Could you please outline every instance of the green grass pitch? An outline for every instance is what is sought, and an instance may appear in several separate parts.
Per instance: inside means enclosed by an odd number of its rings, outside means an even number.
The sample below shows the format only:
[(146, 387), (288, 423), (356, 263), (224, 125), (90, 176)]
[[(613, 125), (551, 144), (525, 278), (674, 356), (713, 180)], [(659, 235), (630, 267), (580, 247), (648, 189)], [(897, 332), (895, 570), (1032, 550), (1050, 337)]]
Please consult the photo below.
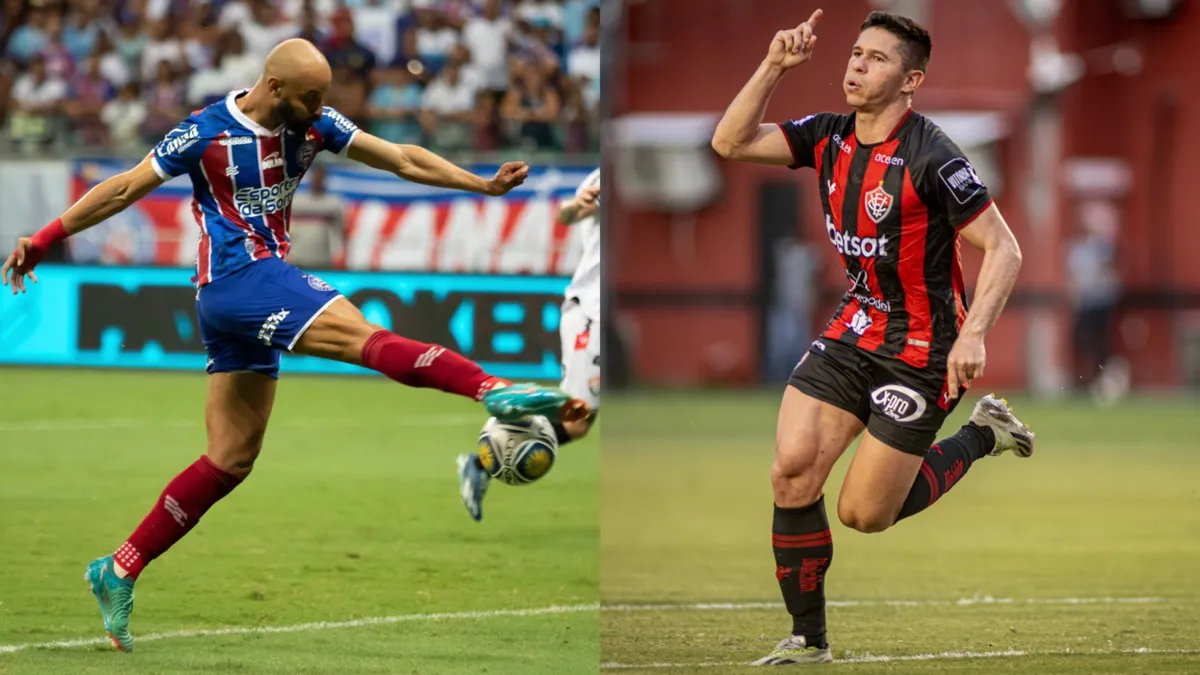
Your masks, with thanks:
[[(284, 377), (263, 456), (251, 480), (209, 513), (198, 529), (147, 571), (139, 583), (134, 635), (149, 637), (129, 656), (99, 644), (18, 649), (14, 646), (102, 638), (98, 613), (82, 579), (83, 564), (120, 543), (169, 479), (203, 450), (203, 375), (4, 369), (0, 378), (9, 394), (0, 414), (0, 673), (591, 673), (601, 659), (607, 672), (746, 672), (736, 665), (765, 654), (788, 630), (772, 572), (768, 474), (778, 394), (641, 395), (606, 399), (601, 513), (598, 500), (598, 439), (567, 447), (545, 482), (523, 488), (494, 485), (482, 526), (467, 519), (456, 494), (453, 456), (471, 447), (482, 418), (472, 403), (375, 379)], [(1082, 404), (1013, 402), (1040, 437), (1033, 459), (986, 458), (933, 509), (881, 535), (860, 535), (834, 524), (836, 555), (829, 577), (831, 639), (839, 659), (890, 661), (838, 665), (852, 672), (1200, 673), (1200, 449), (1193, 443), (1196, 402), (1182, 399), (1145, 399), (1100, 412)], [(607, 610), (600, 619), (592, 608), (600, 578)], [(965, 405), (946, 430), (966, 417)]]
[(380, 378), (318, 378), (283, 375), (263, 453), (248, 481), (209, 512), (193, 532), (141, 575), (131, 629), (138, 641), (133, 654), (120, 654), (106, 645), (18, 647), (104, 637), (100, 616), (82, 577), (86, 562), (117, 547), (150, 507), (167, 481), (203, 452), (204, 374), (0, 369), (5, 402), (0, 405), (0, 673), (287, 673), (467, 673), (556, 675), (595, 672), (598, 661), (598, 443), (595, 436), (563, 449), (556, 466), (543, 481), (527, 487), (492, 486), (481, 525), (469, 519), (458, 498), (455, 455), (473, 450), (484, 412), (478, 404), (434, 391), (408, 389)]
[[(853, 661), (835, 667), (839, 673), (1200, 673), (1200, 444), (1196, 443), (1200, 403), (1186, 399), (1143, 399), (1100, 411), (1084, 403), (1012, 401), (1018, 414), (1039, 434), (1036, 453), (1031, 459), (983, 458), (936, 506), (882, 534), (862, 535), (833, 522), (835, 554), (827, 585), (829, 631), (836, 658)], [(771, 504), (769, 473), (779, 393), (649, 394), (606, 398), (602, 500), (602, 651), (607, 673), (754, 673), (740, 665), (767, 654), (791, 629), (780, 601), (770, 546)], [(826, 493), (831, 516), (848, 455), (839, 464)], [(965, 420), (977, 396), (971, 396), (942, 430), (949, 433)]]

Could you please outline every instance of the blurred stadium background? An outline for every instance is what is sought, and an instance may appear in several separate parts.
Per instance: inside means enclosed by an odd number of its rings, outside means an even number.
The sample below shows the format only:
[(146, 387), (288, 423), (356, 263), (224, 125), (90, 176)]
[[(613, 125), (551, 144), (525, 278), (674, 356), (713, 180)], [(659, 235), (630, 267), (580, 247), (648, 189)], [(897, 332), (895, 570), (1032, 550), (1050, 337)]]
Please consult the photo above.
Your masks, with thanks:
[[(4, 249), (53, 219), (98, 181), (132, 166), (189, 112), (256, 82), (265, 54), (282, 39), (303, 35), (324, 51), (335, 71), (327, 102), (363, 129), (393, 142), (422, 144), (483, 175), (514, 158), (532, 165), (528, 183), (504, 198), (487, 199), (410, 184), (322, 153), (292, 203), (293, 260), (337, 286), (374, 321), (414, 338), (454, 347), (503, 377), (557, 381), (560, 376), (557, 324), (562, 293), (581, 251), (575, 234), (554, 222), (558, 206), (599, 162), (599, 0), (14, 0), (0, 3), (0, 236)], [(240, 666), (250, 672), (396, 672), (466, 672), (486, 658), (489, 672), (573, 672), (596, 659), (597, 441), (573, 445), (546, 483), (519, 492), (494, 487), (482, 528), (469, 520), (459, 502), (453, 457), (472, 449), (483, 418), (472, 403), (369, 378), (322, 377), (358, 369), (285, 355), (284, 382), (256, 477), (145, 577), (134, 622), (135, 634), (389, 616), (402, 623), (347, 634), (231, 637), (218, 652), (194, 643), (144, 643), (147, 673)], [(83, 564), (125, 537), (168, 478), (203, 450), (204, 355), (195, 322), (190, 281), (198, 232), (190, 209), (190, 184), (182, 176), (108, 222), (66, 242), (38, 270), (41, 282), (22, 298), (0, 293), (0, 384), (23, 392), (28, 405), (0, 409), (0, 539), (6, 541), (0, 567), (39, 570), (37, 583), (0, 572), (0, 672), (108, 672), (112, 665), (84, 649), (69, 653), (9, 649), (15, 645), (94, 637), (100, 626), (77, 575)], [(229, 573), (209, 601), (194, 603), (195, 580)], [(566, 606), (564, 611), (504, 619), (504, 611)], [(555, 636), (536, 649), (521, 638), (531, 632)], [(81, 452), (107, 460), (85, 469)]]
[[(886, 7), (927, 21), (935, 38), (929, 78), (915, 100), (916, 108), (936, 120), (968, 152), (1023, 245), (1025, 262), (1016, 292), (990, 339), (989, 386), (1023, 388), (1049, 397), (1090, 383), (1112, 357), (1126, 360), (1133, 388), (1177, 389), (1200, 383), (1200, 268), (1192, 264), (1193, 154), (1200, 146), (1200, 127), (1187, 112), (1200, 103), (1200, 90), (1187, 84), (1184, 51), (1200, 33), (1200, 11), (1192, 2), (1104, 0), (857, 1), (829, 5), (822, 28), (828, 37), (814, 61), (789, 76), (772, 101), (768, 118), (780, 121), (845, 106), (840, 86), (847, 50), (858, 25), (871, 9)], [(613, 53), (621, 60), (605, 82), (615, 117), (611, 123), (614, 175), (610, 256), (619, 321), (629, 345), (629, 367), (639, 381), (655, 384), (782, 382), (845, 289), (844, 274), (830, 257), (812, 175), (719, 163), (705, 145), (717, 118), (756, 66), (773, 31), (796, 24), (820, 3), (710, 1), (709, 12), (685, 13), (670, 0), (629, 3)], [(967, 251), (963, 268), (973, 276), (981, 257)]]
[[(344, 279), (346, 293), (383, 324), (402, 318), (409, 333), (427, 339), (451, 337), (463, 351), (513, 377), (558, 378), (556, 318), (559, 291), (579, 257), (579, 240), (555, 221), (555, 210), (598, 162), (599, 12), (597, 0), (417, 0), (301, 1), (73, 0), (5, 3), (0, 25), (2, 151), (0, 165), (0, 241), (11, 242), (50, 221), (100, 180), (131, 166), (188, 113), (256, 81), (265, 55), (280, 40), (299, 35), (313, 40), (332, 61), (335, 85), (326, 101), (365, 130), (397, 143), (419, 143), (488, 176), (501, 162), (518, 158), (532, 164), (531, 179), (504, 199), (489, 199), (404, 183), (389, 175), (324, 155), (306, 176), (292, 204), (292, 262)], [(81, 294), (77, 332), (32, 318), (39, 302), (0, 303), (5, 319), (0, 362), (187, 367), (201, 363), (199, 342), (187, 316), (187, 274), (173, 269), (194, 264), (197, 231), (191, 211), (190, 184), (184, 175), (107, 223), (70, 240), (47, 260), (76, 265), (42, 288), (41, 302), (53, 304)], [(505, 282), (432, 277), (428, 273), (506, 275)], [(330, 369), (295, 359), (301, 370)], [(131, 272), (128, 266), (174, 268)], [(416, 291), (398, 292), (405, 277)]]
[[(818, 7), (824, 8), (814, 60), (787, 75), (768, 108), (767, 121), (785, 121), (823, 110), (845, 111), (841, 82), (854, 37), (867, 13), (878, 8), (911, 16), (931, 29), (934, 47), (928, 79), (915, 98), (915, 108), (937, 121), (971, 158), (1023, 246), (1024, 266), (1016, 291), (988, 341), (988, 372), (943, 432), (963, 422), (979, 392), (1006, 394), (1039, 437), (1039, 454), (1027, 462), (987, 461), (931, 512), (882, 535), (864, 536), (834, 524), (836, 559), (828, 577), (831, 605), (831, 639), (838, 657), (907, 661), (849, 667), (890, 672), (1198, 672), (1200, 643), (1182, 627), (1200, 620), (1200, 600), (1181, 570), (1200, 567), (1198, 465), (1191, 430), (1200, 375), (1200, 268), (1193, 262), (1195, 157), (1200, 148), (1200, 92), (1191, 82), (1189, 55), (1200, 33), (1200, 6), (1190, 0), (643, 0), (619, 2), (621, 11), (606, 16), (605, 161), (610, 170), (605, 252), (609, 283), (602, 531), (603, 648), (606, 660), (621, 667), (655, 663), (678, 672), (724, 672), (769, 652), (788, 629), (772, 570), (769, 472), (780, 391), (791, 370), (827, 320), (846, 287), (845, 276), (826, 236), (813, 173), (721, 162), (708, 146), (717, 119), (763, 58), (775, 31), (793, 28)], [(963, 259), (970, 289), (981, 259), (969, 245)], [(848, 460), (842, 460), (827, 490), (833, 498)], [(1009, 658), (947, 662), (1009, 650)], [(1132, 657), (1123, 649), (1184, 651)]]

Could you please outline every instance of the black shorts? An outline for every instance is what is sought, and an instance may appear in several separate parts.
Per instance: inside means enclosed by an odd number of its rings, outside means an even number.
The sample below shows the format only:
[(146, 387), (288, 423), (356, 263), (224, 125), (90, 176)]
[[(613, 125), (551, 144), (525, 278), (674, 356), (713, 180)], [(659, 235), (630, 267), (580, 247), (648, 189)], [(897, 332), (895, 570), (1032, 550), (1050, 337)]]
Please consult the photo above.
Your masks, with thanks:
[(792, 373), (789, 384), (808, 396), (852, 413), (862, 421), (871, 435), (890, 446), (905, 452), (924, 456), (934, 441), (945, 419), (954, 409), (966, 389), (960, 388), (959, 397), (951, 400), (947, 396), (945, 366), (934, 368), (915, 368), (895, 358), (874, 354), (837, 341), (821, 339), (814, 342)]

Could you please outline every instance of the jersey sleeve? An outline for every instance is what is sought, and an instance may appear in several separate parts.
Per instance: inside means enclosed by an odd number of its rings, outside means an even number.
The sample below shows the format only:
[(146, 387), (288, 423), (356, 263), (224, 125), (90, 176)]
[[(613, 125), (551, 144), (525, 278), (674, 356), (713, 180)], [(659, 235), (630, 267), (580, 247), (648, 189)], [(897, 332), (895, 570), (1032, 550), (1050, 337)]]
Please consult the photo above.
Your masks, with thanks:
[(938, 134), (932, 144), (922, 177), (929, 199), (928, 208), (943, 213), (952, 227), (957, 230), (969, 224), (993, 202), (990, 192), (960, 148), (943, 134)]
[(313, 125), (321, 136), (321, 149), (341, 155), (345, 155), (349, 148), (353, 138), (359, 131), (358, 127), (351, 121), (333, 108), (325, 106), (321, 118)]
[(587, 175), (587, 176), (580, 184), (575, 192), (575, 196), (582, 195), (583, 191), (595, 185), (600, 185), (601, 172), (599, 168), (597, 168)]
[(151, 153), (151, 163), (154, 170), (164, 181), (189, 172), (198, 165), (205, 145), (202, 141), (199, 123), (189, 118), (169, 132), (155, 147)]
[(815, 168), (815, 149), (819, 142), (833, 133), (839, 116), (833, 113), (820, 113), (779, 124), (791, 150), (793, 161), (789, 168), (794, 170), (804, 167)]

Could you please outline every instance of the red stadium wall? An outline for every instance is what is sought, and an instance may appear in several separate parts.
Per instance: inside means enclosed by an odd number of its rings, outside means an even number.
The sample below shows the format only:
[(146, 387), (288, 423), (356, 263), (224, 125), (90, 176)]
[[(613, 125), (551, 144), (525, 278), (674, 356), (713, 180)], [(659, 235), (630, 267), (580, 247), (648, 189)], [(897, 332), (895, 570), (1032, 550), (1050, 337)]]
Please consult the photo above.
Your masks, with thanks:
[[(609, 273), (623, 320), (634, 327), (632, 365), (643, 382), (689, 384), (718, 380), (754, 381), (759, 367), (759, 311), (748, 303), (621, 304), (621, 297), (682, 292), (745, 297), (758, 289), (758, 189), (763, 180), (797, 180), (806, 204), (798, 228), (817, 245), (825, 239), (812, 171), (791, 172), (720, 162), (725, 187), (721, 200), (696, 215), (694, 253), (685, 260), (671, 254), (675, 216), (623, 207), (618, 190), (609, 199)], [(1170, 24), (1131, 22), (1105, 1), (1068, 0), (1057, 29), (1061, 48), (1070, 51), (1111, 44), (1119, 38), (1133, 38), (1146, 46), (1144, 76), (1089, 75), (1062, 97), (1062, 157), (1117, 156), (1128, 160), (1135, 175), (1132, 193), (1123, 203), (1122, 257), (1128, 286), (1146, 295), (1167, 284), (1182, 292), (1200, 292), (1200, 266), (1187, 264), (1193, 247), (1187, 231), (1192, 215), (1186, 186), (1196, 184), (1200, 168), (1187, 161), (1200, 144), (1200, 125), (1189, 125), (1179, 112), (1174, 131), (1160, 129), (1164, 105), (1180, 112), (1200, 103), (1200, 88), (1186, 87), (1190, 38), (1200, 35), (1200, 11), (1192, 6)], [(1022, 179), (1029, 164), (1024, 118), (1032, 97), (1027, 81), (1028, 33), (1003, 2), (961, 2), (934, 0), (928, 21), (935, 45), (929, 80), (916, 101), (917, 109), (998, 110), (1006, 113), (1010, 134), (997, 145), (1006, 190), (997, 202), (1024, 246), (1026, 261), (1018, 291), (1022, 294), (991, 334), (987, 387), (1025, 386), (1029, 324), (1041, 298), (1052, 298), (1048, 313), (1063, 345), (1068, 344), (1069, 312), (1063, 300), (1062, 249), (1074, 203), (1062, 194), (1054, 218), (1037, 228), (1025, 222)], [(621, 29), (628, 47), (605, 91), (616, 102), (615, 116), (630, 112), (720, 112), (759, 63), (774, 32), (805, 19), (814, 3), (724, 0), (654, 0), (630, 5)], [(871, 9), (865, 0), (847, 0), (825, 10), (815, 60), (789, 76), (772, 101), (767, 119), (783, 120), (816, 111), (844, 109), (840, 85), (845, 59), (861, 21)], [(1131, 311), (1116, 345), (1135, 359), (1135, 383), (1175, 384), (1170, 317), (1165, 311)], [(832, 252), (825, 250), (824, 282), (833, 290), (845, 284)], [(969, 286), (973, 283), (981, 257), (972, 250), (963, 259)], [(1155, 143), (1171, 148), (1155, 169)], [(817, 313), (821, 322), (833, 307), (824, 306)], [(1065, 345), (1059, 347), (1060, 360), (1066, 364)]]
[[(1195, 264), (1197, 210), (1192, 196), (1200, 177), (1200, 128), (1192, 111), (1200, 109), (1200, 90), (1194, 85), (1194, 44), (1200, 36), (1200, 10), (1195, 3), (1185, 3), (1177, 16), (1169, 22), (1130, 22), (1111, 4), (1076, 1), (1066, 6), (1060, 38), (1064, 50), (1083, 51), (1126, 39), (1139, 45), (1145, 59), (1141, 75), (1132, 79), (1110, 74), (1087, 79), (1064, 95), (1064, 154), (1080, 156), (1121, 156), (1129, 162), (1133, 179), (1132, 190), (1122, 206), (1121, 260), (1126, 288), (1156, 305), (1170, 306), (1180, 295), (1200, 292), (1200, 265)], [(1118, 344), (1136, 364), (1134, 381), (1149, 385), (1176, 385), (1179, 365), (1175, 357), (1175, 329), (1188, 314), (1148, 308), (1125, 311), (1118, 334)]]

